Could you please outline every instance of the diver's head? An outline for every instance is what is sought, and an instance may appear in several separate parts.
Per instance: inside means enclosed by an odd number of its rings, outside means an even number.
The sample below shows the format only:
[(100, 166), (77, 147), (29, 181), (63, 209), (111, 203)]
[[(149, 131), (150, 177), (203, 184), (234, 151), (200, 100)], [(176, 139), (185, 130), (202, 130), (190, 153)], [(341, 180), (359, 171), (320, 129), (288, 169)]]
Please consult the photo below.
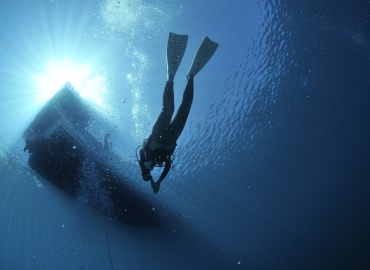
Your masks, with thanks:
[(152, 161), (146, 161), (148, 162), (144, 162), (144, 164), (145, 168), (151, 171), (153, 170), (154, 166), (154, 162)]

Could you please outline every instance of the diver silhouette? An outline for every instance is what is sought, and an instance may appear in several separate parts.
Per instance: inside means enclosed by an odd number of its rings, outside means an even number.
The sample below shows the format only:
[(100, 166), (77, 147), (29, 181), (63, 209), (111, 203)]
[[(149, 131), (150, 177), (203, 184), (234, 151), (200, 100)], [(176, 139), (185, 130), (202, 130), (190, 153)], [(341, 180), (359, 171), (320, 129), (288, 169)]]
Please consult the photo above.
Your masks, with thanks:
[[(163, 105), (162, 110), (157, 119), (152, 129), (152, 133), (144, 142), (140, 152), (140, 160), (138, 159), (144, 181), (150, 181), (154, 193), (158, 193), (162, 181), (164, 180), (172, 166), (172, 157), (176, 147), (176, 143), (184, 128), (190, 111), (193, 100), (194, 86), (194, 76), (203, 68), (213, 55), (219, 45), (206, 37), (199, 48), (194, 58), (190, 68), (186, 76), (187, 84), (183, 94), (182, 102), (174, 118), (172, 119), (174, 111), (174, 78), (182, 59), (186, 48), (188, 37), (187, 35), (178, 35), (170, 32), (167, 47), (167, 80), (163, 94)], [(154, 181), (151, 172), (154, 167), (164, 167), (163, 171), (157, 181)]]

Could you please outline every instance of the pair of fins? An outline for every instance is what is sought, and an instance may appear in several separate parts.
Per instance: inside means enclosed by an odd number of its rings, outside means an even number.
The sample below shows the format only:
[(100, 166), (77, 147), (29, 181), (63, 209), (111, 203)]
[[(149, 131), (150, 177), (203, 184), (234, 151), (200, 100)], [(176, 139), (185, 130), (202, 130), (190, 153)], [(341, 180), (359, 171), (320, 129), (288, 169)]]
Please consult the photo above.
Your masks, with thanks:
[[(169, 33), (167, 48), (167, 80), (173, 80), (176, 73), (183, 57), (187, 44), (188, 39), (188, 35), (180, 35), (173, 33)], [(211, 58), (217, 49), (219, 45), (215, 42), (213, 42), (210, 38), (206, 37), (198, 49), (188, 72), (186, 76), (187, 79), (192, 78), (204, 67)]]

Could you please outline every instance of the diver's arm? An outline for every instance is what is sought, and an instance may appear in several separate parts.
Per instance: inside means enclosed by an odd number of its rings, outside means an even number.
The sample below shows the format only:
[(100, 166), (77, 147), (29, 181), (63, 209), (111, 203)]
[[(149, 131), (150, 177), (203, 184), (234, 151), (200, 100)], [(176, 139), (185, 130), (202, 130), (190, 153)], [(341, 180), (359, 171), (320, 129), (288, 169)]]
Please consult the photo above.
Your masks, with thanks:
[(158, 182), (162, 182), (167, 175), (169, 171), (171, 168), (171, 160), (168, 158), (165, 162), (165, 167), (158, 181)]
[(168, 158), (165, 162), (165, 167), (158, 181), (154, 182), (154, 180), (152, 179), (150, 179), (151, 185), (154, 193), (158, 193), (160, 186), (161, 183), (167, 175), (171, 167), (171, 159)]
[(144, 151), (142, 148), (140, 151), (140, 159), (139, 164), (141, 169), (142, 175), (144, 181), (148, 181), (148, 180), (152, 179), (152, 175), (151, 175), (150, 170), (146, 169), (148, 168), (145, 168), (144, 162), (146, 161), (145, 158)]

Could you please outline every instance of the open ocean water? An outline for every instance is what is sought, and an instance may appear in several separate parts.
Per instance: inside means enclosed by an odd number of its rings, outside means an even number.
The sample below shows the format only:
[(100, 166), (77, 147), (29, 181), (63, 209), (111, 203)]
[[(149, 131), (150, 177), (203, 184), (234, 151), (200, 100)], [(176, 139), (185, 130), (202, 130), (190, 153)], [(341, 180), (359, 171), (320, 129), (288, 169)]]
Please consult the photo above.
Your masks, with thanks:
[[(120, 1), (24, 0), (2, 0), (0, 7), (0, 269), (361, 269), (370, 269), (370, 8), (368, 0), (319, 1), (210, 1), (168, 1), (124, 0)], [(161, 221), (161, 228), (138, 227), (120, 223), (88, 207), (83, 200), (74, 199), (38, 175), (27, 166), (28, 154), (23, 152), (23, 132), (40, 109), (68, 80), (103, 119), (87, 129), (101, 142), (109, 132), (113, 151), (122, 158), (122, 170), (133, 189), (157, 206)], [(153, 194), (148, 183), (142, 181), (134, 151), (150, 133), (152, 125), (161, 109), (162, 93), (166, 78), (166, 45), (169, 32), (189, 35), (188, 47), (175, 79), (175, 106), (180, 105), (187, 70), (200, 43), (206, 35), (220, 44), (213, 58), (195, 78), (195, 96), (191, 112), (175, 153), (174, 168), (162, 184), (159, 194)]]

